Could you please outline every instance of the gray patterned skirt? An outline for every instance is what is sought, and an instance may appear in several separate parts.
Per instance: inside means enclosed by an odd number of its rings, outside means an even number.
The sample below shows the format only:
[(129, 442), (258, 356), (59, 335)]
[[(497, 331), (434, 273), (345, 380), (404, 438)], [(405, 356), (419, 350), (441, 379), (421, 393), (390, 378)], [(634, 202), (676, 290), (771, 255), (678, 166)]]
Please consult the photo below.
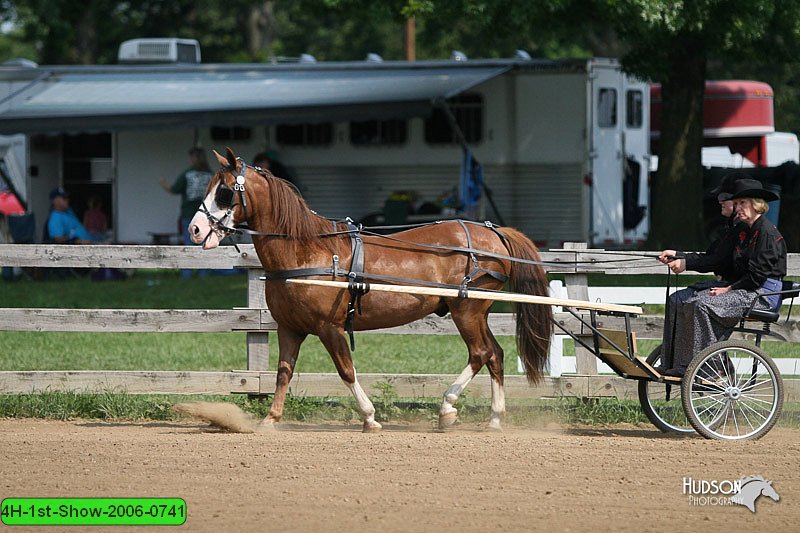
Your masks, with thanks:
[[(684, 370), (695, 355), (705, 348), (716, 342), (728, 339), (733, 329), (738, 323), (757, 295), (756, 291), (737, 289), (715, 297), (710, 294), (710, 286), (699, 291), (692, 288), (683, 289), (672, 294), (669, 299), (666, 311), (662, 352), (664, 364), (668, 367)], [(758, 309), (768, 309), (769, 305), (760, 298), (754, 307)]]

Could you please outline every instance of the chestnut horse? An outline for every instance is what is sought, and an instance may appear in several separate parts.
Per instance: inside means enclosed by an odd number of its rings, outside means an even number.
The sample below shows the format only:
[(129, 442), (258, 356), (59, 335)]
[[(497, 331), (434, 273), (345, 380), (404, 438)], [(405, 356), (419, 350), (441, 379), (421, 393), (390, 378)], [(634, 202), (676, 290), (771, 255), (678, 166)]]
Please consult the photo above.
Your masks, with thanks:
[[(319, 269), (332, 266), (336, 255), (346, 276), (354, 258), (348, 225), (329, 221), (313, 212), (290, 184), (261, 169), (246, 165), (228, 148), (226, 158), (215, 152), (221, 167), (210, 182), (203, 204), (188, 227), (193, 241), (207, 249), (214, 248), (229, 232), (229, 226), (247, 221), (260, 260), (267, 274), (266, 301), (278, 328), (279, 356), (276, 389), (269, 413), (256, 430), (266, 430), (281, 419), (287, 392), (302, 341), (310, 334), (318, 336), (332, 358), (339, 375), (354, 396), (363, 415), (363, 431), (368, 432), (382, 429), (374, 417), (375, 409), (359, 383), (345, 334), (350, 295), (347, 290), (285, 283), (277, 273), (299, 269)], [(507, 278), (513, 291), (547, 297), (548, 283), (536, 247), (525, 235), (515, 229), (451, 221), (419, 227), (393, 234), (390, 239), (376, 235), (363, 235), (363, 271), (372, 275), (402, 278), (408, 283), (461, 285), (470, 274), (469, 288), (501, 289)], [(455, 422), (457, 411), (454, 405), (463, 390), (484, 365), (488, 367), (492, 386), (490, 428), (499, 429), (501, 417), (505, 410), (503, 351), (488, 327), (487, 319), (491, 301), (477, 299), (436, 297), (372, 291), (364, 295), (352, 326), (355, 331), (401, 326), (434, 313), (443, 315), (449, 312), (468, 349), (468, 365), (445, 393), (439, 412), (439, 427), (444, 428)], [(530, 383), (540, 382), (545, 367), (552, 328), (550, 305), (517, 305), (517, 345)], [(333, 279), (331, 274), (311, 276), (316, 279)]]

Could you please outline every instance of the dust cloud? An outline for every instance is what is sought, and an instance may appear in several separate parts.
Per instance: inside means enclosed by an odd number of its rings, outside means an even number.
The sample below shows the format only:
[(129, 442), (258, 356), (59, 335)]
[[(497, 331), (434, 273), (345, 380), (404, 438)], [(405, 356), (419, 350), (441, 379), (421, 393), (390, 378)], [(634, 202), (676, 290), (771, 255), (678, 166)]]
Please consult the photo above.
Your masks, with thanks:
[(201, 419), (222, 430), (235, 433), (254, 433), (258, 423), (257, 419), (234, 404), (228, 403), (200, 402), (187, 402), (174, 405), (173, 409), (177, 412), (192, 417)]

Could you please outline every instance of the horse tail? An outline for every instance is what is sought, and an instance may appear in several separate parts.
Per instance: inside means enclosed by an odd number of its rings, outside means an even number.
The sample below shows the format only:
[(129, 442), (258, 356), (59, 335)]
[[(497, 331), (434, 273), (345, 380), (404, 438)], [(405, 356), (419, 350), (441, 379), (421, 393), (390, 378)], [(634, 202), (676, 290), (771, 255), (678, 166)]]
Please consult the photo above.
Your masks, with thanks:
[[(542, 380), (548, 357), (550, 341), (553, 333), (552, 309), (550, 305), (513, 303), (516, 316), (516, 339), (518, 352), (523, 362), (528, 382), (535, 385)], [(542, 265), (513, 262), (511, 266), (510, 287), (513, 292), (543, 296), (549, 296), (548, 278)], [(507, 247), (512, 257), (534, 261), (541, 261), (539, 251), (533, 242), (521, 232), (515, 229), (503, 227), (502, 232)]]

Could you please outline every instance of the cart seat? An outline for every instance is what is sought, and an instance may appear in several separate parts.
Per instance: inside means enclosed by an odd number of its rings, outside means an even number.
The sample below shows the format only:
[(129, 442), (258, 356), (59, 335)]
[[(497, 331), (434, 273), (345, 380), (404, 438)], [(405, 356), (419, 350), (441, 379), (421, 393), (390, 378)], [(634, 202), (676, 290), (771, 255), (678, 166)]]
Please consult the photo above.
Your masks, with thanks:
[[(770, 310), (750, 309), (748, 313), (743, 317), (746, 319), (753, 320), (757, 320), (768, 323), (775, 323), (780, 317), (780, 309), (774, 311)], [(781, 299), (793, 298), (800, 295), (800, 282), (784, 281), (782, 288), (783, 294), (781, 294)]]
[(750, 320), (756, 320), (769, 323), (775, 323), (779, 319), (780, 315), (779, 311), (764, 310), (758, 309), (751, 309), (749, 313), (746, 314), (744, 318)]

